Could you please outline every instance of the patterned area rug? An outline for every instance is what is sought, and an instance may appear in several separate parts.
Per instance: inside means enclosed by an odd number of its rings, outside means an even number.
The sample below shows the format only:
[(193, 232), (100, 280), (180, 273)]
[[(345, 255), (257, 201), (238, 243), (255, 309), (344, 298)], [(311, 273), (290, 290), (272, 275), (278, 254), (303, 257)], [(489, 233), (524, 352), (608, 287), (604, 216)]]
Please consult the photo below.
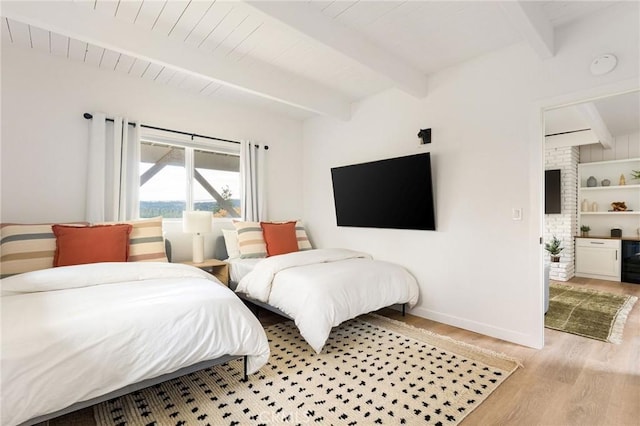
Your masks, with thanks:
[(623, 330), (628, 315), (638, 298), (634, 296), (621, 295), (589, 289), (583, 289), (565, 285), (550, 284), (549, 308), (545, 316), (545, 327), (594, 339), (618, 344), (622, 343)]
[(519, 365), (516, 360), (391, 320), (373, 314), (349, 321), (334, 329), (321, 354), (316, 354), (301, 337), (291, 321), (266, 328), (272, 353), (268, 364), (245, 383), (241, 382), (242, 362), (238, 361), (198, 372), (103, 403), (95, 407), (94, 414), (98, 425), (251, 425), (288, 424), (338, 424), (343, 425), (412, 424), (456, 425), (484, 401)]

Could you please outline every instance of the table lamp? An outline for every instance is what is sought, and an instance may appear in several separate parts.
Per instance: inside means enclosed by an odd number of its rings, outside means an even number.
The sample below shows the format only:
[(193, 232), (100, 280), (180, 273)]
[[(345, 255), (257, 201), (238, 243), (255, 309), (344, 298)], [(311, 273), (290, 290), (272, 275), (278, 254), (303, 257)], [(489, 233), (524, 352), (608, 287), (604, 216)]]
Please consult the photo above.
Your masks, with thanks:
[(202, 234), (203, 233), (212, 231), (212, 227), (213, 217), (211, 212), (203, 211), (183, 211), (183, 232), (193, 234), (193, 263), (200, 263), (204, 262), (204, 238)]

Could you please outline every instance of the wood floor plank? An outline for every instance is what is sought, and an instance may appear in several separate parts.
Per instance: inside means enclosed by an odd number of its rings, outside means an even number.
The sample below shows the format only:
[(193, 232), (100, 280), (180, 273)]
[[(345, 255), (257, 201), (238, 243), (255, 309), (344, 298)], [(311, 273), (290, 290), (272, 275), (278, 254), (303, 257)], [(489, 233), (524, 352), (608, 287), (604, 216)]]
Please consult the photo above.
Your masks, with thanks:
[(606, 408), (610, 402), (615, 376), (608, 371), (605, 366), (595, 363), (588, 363), (582, 370), (578, 380), (574, 383), (576, 389), (569, 400), (569, 404), (565, 412), (568, 420), (577, 425), (600, 425), (607, 424), (606, 412)]
[[(640, 424), (640, 386), (631, 384), (625, 380), (619, 380), (624, 376), (619, 374), (613, 387), (609, 403), (606, 408), (606, 418), (609, 423), (615, 425), (636, 425)], [(636, 402), (632, 404), (627, 403), (629, 396), (636, 395)]]
[[(524, 368), (517, 371), (479, 407), (464, 420), (463, 425), (552, 425), (637, 426), (640, 421), (640, 302), (632, 309), (625, 326), (623, 342), (620, 346), (545, 328), (545, 347), (540, 350), (534, 350), (455, 328), (408, 316), (403, 319), (399, 314), (385, 310), (380, 313), (399, 320), (518, 358), (523, 362)], [(640, 297), (640, 285), (619, 283), (585, 278), (576, 278), (567, 283), (557, 283)]]

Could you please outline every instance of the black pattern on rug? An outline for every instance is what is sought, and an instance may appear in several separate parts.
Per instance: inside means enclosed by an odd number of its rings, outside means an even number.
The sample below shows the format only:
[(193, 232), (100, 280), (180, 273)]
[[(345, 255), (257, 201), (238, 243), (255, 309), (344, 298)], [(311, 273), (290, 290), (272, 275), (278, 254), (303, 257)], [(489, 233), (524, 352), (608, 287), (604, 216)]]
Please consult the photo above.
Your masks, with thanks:
[(301, 337), (292, 321), (267, 327), (271, 351), (269, 363), (242, 383), (242, 362), (238, 361), (199, 371), (95, 406), (95, 417), (99, 425), (205, 425), (338, 424), (342, 425), (409, 424), (455, 425), (482, 402), (511, 372), (490, 366), (431, 344), (361, 320), (351, 320), (334, 329), (321, 354), (316, 354)]

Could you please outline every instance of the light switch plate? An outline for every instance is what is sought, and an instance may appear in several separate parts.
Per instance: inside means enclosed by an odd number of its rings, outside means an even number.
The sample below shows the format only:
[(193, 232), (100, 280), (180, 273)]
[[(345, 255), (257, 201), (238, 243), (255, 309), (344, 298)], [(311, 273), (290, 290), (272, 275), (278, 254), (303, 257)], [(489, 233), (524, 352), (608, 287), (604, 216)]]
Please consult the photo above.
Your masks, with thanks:
[(522, 220), (522, 208), (513, 208), (512, 211), (512, 218), (514, 221), (518, 221)]

